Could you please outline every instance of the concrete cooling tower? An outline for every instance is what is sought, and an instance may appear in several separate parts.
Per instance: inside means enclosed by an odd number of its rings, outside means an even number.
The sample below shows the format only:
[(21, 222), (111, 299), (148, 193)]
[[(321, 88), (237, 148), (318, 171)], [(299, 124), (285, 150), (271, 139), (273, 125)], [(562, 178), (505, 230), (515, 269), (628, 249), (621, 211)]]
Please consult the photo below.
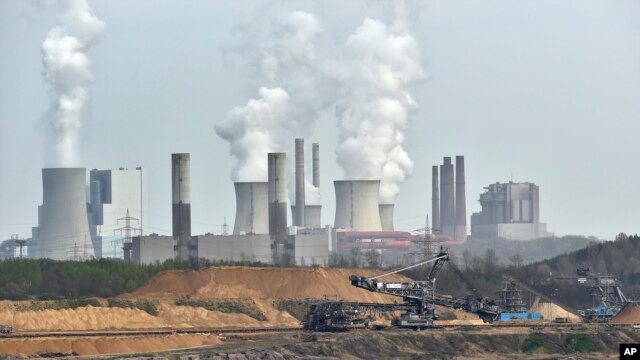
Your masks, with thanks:
[(380, 219), (383, 232), (384, 231), (394, 231), (393, 215), (394, 213), (394, 204), (380, 204), (379, 209)]
[[(305, 219), (304, 223), (306, 228), (321, 228), (321, 213), (322, 205), (305, 205), (305, 212), (304, 219)], [(296, 214), (296, 205), (291, 205), (291, 210), (292, 214)]]
[(248, 234), (269, 234), (268, 193), (268, 182), (234, 182), (236, 198), (236, 211), (233, 235)]
[(380, 219), (379, 204), (379, 196), (380, 180), (350, 180), (348, 181), (334, 181), (335, 192), (336, 196), (336, 211), (334, 225), (335, 229), (349, 229), (355, 231), (381, 231), (382, 227)]
[(39, 245), (34, 255), (41, 258), (50, 258), (56, 260), (67, 260), (72, 259), (79, 260), (94, 257), (94, 251), (90, 235), (87, 211), (86, 186), (86, 168), (46, 168), (42, 170), (43, 190), (43, 203), (39, 210)]

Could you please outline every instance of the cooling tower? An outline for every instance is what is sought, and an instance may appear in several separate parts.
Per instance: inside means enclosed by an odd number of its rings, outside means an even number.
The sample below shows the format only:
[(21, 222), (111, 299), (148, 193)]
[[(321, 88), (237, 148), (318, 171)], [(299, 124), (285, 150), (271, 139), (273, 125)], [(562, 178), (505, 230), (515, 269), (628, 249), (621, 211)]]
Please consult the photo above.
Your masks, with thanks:
[(176, 259), (179, 261), (185, 261), (189, 260), (189, 244), (191, 236), (190, 195), (190, 153), (178, 153), (172, 155), (172, 204), (173, 226), (173, 233), (174, 241), (177, 245), (176, 252)]
[(296, 198), (295, 203), (295, 211), (293, 217), (293, 225), (303, 227), (305, 226), (305, 190), (304, 167), (304, 139), (300, 138), (295, 139), (295, 194)]
[(352, 180), (350, 181), (334, 181), (336, 200), (336, 209), (334, 227), (337, 229), (349, 229), (355, 231), (381, 231), (382, 229), (378, 204), (380, 180)]
[(284, 250), (284, 245), (287, 239), (287, 190), (286, 167), (286, 153), (268, 153), (268, 178), (269, 232), (274, 242), (276, 254), (283, 254)]
[(312, 146), (312, 182), (314, 187), (319, 188), (320, 186), (320, 177), (319, 170), (320, 172), (319, 163), (319, 144), (317, 143), (313, 143)]
[(438, 167), (437, 165), (432, 167), (432, 233), (435, 234), (441, 231), (440, 217), (440, 211), (439, 186)]
[(269, 234), (268, 199), (268, 182), (234, 182), (236, 198), (236, 211), (233, 235), (248, 234)]
[(95, 255), (90, 235), (87, 211), (86, 186), (86, 168), (46, 168), (42, 170), (43, 190), (43, 203), (39, 210), (39, 246), (34, 254), (38, 257), (55, 259), (53, 260), (87, 259)]
[(454, 189), (454, 175), (453, 166), (451, 162), (451, 157), (444, 157), (444, 162), (440, 169), (440, 189), (441, 193), (440, 202), (441, 208), (440, 215), (440, 219), (442, 234), (449, 237), (454, 238), (455, 216)]
[(456, 169), (455, 178), (455, 237), (456, 241), (466, 241), (467, 228), (466, 227), (466, 209), (465, 186), (464, 156), (456, 156), (456, 161), (455, 165)]
[(381, 226), (383, 231), (394, 231), (393, 215), (394, 209), (394, 204), (379, 204), (379, 211)]

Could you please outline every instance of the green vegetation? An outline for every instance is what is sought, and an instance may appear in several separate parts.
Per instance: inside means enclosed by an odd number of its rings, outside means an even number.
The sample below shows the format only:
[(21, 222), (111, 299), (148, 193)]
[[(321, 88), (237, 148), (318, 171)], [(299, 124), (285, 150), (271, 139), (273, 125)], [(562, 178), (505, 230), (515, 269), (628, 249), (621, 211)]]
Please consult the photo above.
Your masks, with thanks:
[(37, 301), (22, 302), (15, 305), (15, 310), (19, 312), (34, 311), (51, 310), (74, 309), (87, 306), (100, 307), (101, 305), (99, 301), (95, 299), (67, 299), (63, 300)]
[(309, 302), (304, 300), (292, 299), (284, 299), (282, 300), (275, 300), (272, 305), (277, 309), (281, 311), (285, 311), (301, 322), (307, 314), (309, 309)]
[(185, 299), (181, 300), (176, 300), (175, 305), (181, 306), (200, 307), (212, 311), (218, 311), (224, 313), (238, 313), (247, 315), (259, 321), (266, 321), (267, 319), (265, 315), (258, 307), (253, 300), (228, 300), (224, 299), (206, 300), (196, 300)]
[(146, 300), (135, 300), (137, 301), (110, 298), (112, 299), (108, 299), (108, 307), (130, 308), (139, 309), (144, 311), (153, 316), (158, 316), (159, 314), (156, 304), (150, 301)]
[(172, 261), (148, 265), (139, 265), (127, 264), (120, 260), (104, 259), (80, 262), (74, 261), (56, 261), (48, 259), (6, 259), (0, 261), (0, 299), (17, 300), (31, 299), (54, 300), (90, 297), (110, 297), (133, 291), (159, 272), (164, 270), (185, 268), (184, 264)]
[(570, 335), (566, 340), (566, 344), (572, 351), (579, 352), (591, 352), (595, 351), (595, 346), (588, 337), (582, 334), (576, 334), (574, 335)]
[(544, 347), (545, 343), (542, 337), (538, 334), (530, 334), (524, 341), (521, 345), (521, 347), (520, 348), (522, 352), (527, 353), (532, 353), (538, 349)]

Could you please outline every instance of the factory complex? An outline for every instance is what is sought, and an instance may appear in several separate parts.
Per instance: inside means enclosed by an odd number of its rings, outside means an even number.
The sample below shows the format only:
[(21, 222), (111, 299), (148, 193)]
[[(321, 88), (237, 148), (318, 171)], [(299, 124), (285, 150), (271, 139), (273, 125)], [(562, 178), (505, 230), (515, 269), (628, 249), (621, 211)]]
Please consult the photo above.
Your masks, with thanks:
[[(319, 144), (312, 144), (311, 182), (305, 180), (304, 139), (295, 139), (293, 199), (289, 205), (287, 170), (287, 152), (268, 153), (266, 158), (268, 174), (265, 182), (234, 182), (235, 198), (235, 218), (232, 232), (219, 234), (191, 234), (191, 162), (189, 153), (176, 153), (171, 155), (172, 199), (172, 235), (145, 232), (145, 212), (149, 209), (148, 174), (145, 169), (90, 170), (87, 185), (85, 168), (46, 168), (42, 170), (43, 200), (38, 209), (38, 226), (32, 229), (32, 237), (20, 244), (21, 254), (33, 258), (50, 258), (56, 260), (84, 260), (103, 257), (120, 258), (136, 264), (146, 264), (168, 260), (189, 261), (201, 259), (216, 263), (259, 263), (279, 265), (327, 266), (335, 256), (353, 257), (354, 252), (378, 251), (382, 264), (396, 264), (423, 247), (426, 241), (450, 247), (464, 244), (468, 237), (467, 230), (464, 157), (444, 157), (442, 165), (432, 167), (432, 226), (427, 225), (420, 233), (397, 230), (394, 226), (394, 204), (380, 202), (380, 179), (335, 180), (336, 207), (333, 225), (322, 225), (321, 220), (322, 205), (320, 199), (313, 196), (305, 197), (309, 186), (320, 190), (320, 167)], [(546, 224), (539, 222), (539, 188), (534, 183), (490, 184), (480, 196), (482, 211), (471, 216), (471, 239), (499, 237), (515, 240), (528, 240), (550, 235), (546, 230)], [(0, 251), (4, 258), (16, 254), (15, 238), (2, 244)]]

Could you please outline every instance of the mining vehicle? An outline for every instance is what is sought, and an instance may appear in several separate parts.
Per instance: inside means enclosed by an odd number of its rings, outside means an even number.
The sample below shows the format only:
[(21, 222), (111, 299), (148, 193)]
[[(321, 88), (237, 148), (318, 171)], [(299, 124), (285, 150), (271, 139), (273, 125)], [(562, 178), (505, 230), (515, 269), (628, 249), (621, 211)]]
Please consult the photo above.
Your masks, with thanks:
[(11, 334), (13, 329), (12, 328), (11, 326), (7, 325), (0, 325), (0, 334)]
[[(399, 297), (403, 303), (383, 304), (349, 303), (345, 302), (324, 300), (311, 304), (310, 310), (303, 322), (305, 329), (312, 330), (331, 330), (345, 329), (358, 323), (367, 324), (375, 313), (388, 313), (401, 310), (401, 315), (393, 319), (392, 325), (404, 328), (412, 328), (417, 330), (434, 326), (432, 322), (438, 318), (435, 305), (461, 309), (475, 313), (486, 322), (491, 322), (497, 318), (500, 312), (499, 308), (491, 299), (472, 296), (468, 296), (462, 299), (456, 299), (436, 293), (435, 284), (438, 275), (449, 258), (448, 249), (440, 248), (439, 253), (431, 258), (368, 277), (354, 275), (350, 276), (352, 286), (383, 294)], [(434, 262), (432, 269), (424, 280), (414, 281), (379, 281), (380, 278), (423, 265)]]

